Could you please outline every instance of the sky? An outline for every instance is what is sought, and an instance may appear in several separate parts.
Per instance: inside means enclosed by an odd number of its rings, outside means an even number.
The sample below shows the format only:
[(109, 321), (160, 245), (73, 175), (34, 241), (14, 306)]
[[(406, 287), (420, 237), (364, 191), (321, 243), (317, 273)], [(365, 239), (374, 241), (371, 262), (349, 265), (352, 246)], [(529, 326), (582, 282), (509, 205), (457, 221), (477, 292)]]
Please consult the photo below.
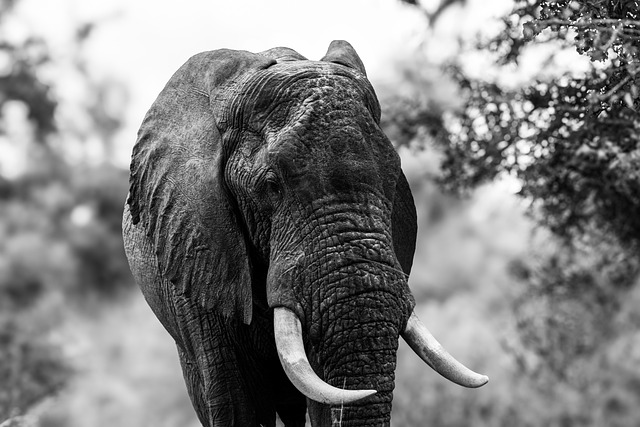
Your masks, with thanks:
[[(464, 33), (470, 34), (487, 25), (490, 16), (495, 15), (510, 4), (509, 0), (469, 0), (467, 9), (454, 8), (442, 18), (436, 32), (430, 32), (423, 15), (411, 7), (394, 0), (327, 0), (323, 1), (289, 0), (262, 1), (258, 0), (214, 1), (193, 0), (169, 1), (135, 0), (19, 0), (17, 10), (20, 19), (4, 30), (19, 37), (35, 34), (43, 35), (57, 58), (69, 57), (73, 31), (81, 23), (96, 21), (100, 24), (84, 46), (84, 52), (90, 69), (94, 76), (120, 80), (128, 90), (124, 125), (118, 135), (116, 161), (123, 166), (127, 165), (137, 129), (146, 111), (173, 72), (195, 53), (222, 48), (240, 49), (257, 52), (277, 46), (291, 47), (310, 59), (320, 59), (333, 39), (345, 39), (353, 45), (362, 59), (373, 83), (397, 80), (393, 64), (399, 59), (420, 55), (445, 57), (455, 50), (455, 38)], [(72, 73), (60, 68), (54, 76), (60, 97), (71, 101), (82, 94), (78, 89)], [(424, 48), (424, 40), (436, 36), (440, 43), (430, 43), (430, 52)], [(438, 0), (426, 0), (422, 3), (428, 8), (436, 7)]]

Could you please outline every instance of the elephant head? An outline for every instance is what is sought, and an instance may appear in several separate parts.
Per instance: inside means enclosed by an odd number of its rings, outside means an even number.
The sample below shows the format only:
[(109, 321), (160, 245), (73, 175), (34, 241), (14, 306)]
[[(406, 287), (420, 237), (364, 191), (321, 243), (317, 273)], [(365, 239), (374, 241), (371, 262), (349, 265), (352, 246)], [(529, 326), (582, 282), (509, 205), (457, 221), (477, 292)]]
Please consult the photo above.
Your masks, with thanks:
[(322, 61), (310, 61), (291, 49), (277, 48), (257, 54), (242, 51), (220, 50), (195, 55), (173, 75), (145, 117), (132, 155), (130, 187), (123, 224), (126, 250), (134, 276), (154, 312), (177, 343), (186, 383), (199, 418), (204, 425), (275, 425), (276, 411), (287, 425), (303, 425), (306, 406), (313, 425), (389, 425), (398, 339), (401, 335), (427, 364), (450, 380), (467, 387), (480, 387), (488, 379), (464, 367), (442, 348), (416, 316), (407, 280), (413, 260), (417, 227), (413, 199), (397, 153), (380, 128), (380, 107), (361, 60), (348, 42), (334, 40)]

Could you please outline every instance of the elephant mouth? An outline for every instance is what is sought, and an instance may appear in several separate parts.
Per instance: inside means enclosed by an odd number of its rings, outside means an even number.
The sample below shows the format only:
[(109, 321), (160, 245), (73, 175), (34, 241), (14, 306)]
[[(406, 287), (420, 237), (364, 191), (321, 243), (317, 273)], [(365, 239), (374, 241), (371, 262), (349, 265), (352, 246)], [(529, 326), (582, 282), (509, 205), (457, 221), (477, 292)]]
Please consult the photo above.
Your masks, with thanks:
[[(289, 379), (299, 391), (312, 400), (322, 403), (333, 405), (348, 404), (365, 398), (375, 394), (377, 390), (348, 390), (335, 387), (322, 380), (314, 371), (309, 362), (304, 349), (301, 322), (293, 311), (284, 307), (275, 307), (274, 312), (274, 329), (276, 345), (279, 358), (285, 372)], [(473, 388), (481, 387), (488, 382), (488, 378), (469, 369), (448, 353), (429, 331), (413, 311), (401, 335), (417, 355), (428, 365), (438, 373), (449, 380), (464, 387)]]

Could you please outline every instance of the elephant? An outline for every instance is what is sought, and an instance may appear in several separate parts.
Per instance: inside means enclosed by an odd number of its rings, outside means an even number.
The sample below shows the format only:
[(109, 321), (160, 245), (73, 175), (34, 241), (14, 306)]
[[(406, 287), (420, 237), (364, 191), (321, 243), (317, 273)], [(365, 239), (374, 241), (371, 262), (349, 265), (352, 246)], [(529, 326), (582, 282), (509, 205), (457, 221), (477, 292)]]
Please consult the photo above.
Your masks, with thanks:
[(361, 60), (351, 44), (336, 39), (320, 61), (308, 60), (293, 49), (278, 47), (260, 53), (223, 49), (196, 54), (175, 72), (148, 111), (142, 123), (131, 156), (129, 191), (122, 218), (125, 249), (132, 274), (152, 311), (175, 341), (188, 394), (202, 426), (275, 426), (278, 417), (285, 426), (304, 426), (308, 417), (312, 426), (389, 426), (399, 336), (432, 368), (458, 385), (475, 388), (487, 383), (488, 378), (465, 367), (444, 350), (414, 312), (415, 302), (407, 284), (416, 245), (417, 223), (414, 201), (397, 152), (380, 127), (381, 108)]

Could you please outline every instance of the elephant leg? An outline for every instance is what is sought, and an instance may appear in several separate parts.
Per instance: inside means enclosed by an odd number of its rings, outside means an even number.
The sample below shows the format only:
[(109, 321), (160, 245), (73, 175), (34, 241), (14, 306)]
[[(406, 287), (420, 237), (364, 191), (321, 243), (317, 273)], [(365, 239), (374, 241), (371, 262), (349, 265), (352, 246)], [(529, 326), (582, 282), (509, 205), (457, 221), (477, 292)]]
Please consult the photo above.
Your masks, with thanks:
[(204, 427), (225, 426), (256, 426), (275, 427), (275, 410), (273, 390), (268, 382), (269, 373), (255, 344), (255, 337), (264, 336), (248, 326), (239, 324), (232, 320), (203, 310), (195, 302), (179, 297), (176, 307), (180, 332), (179, 352), (185, 380), (193, 404)]
[(324, 425), (328, 425), (331, 421), (331, 410), (330, 406), (310, 400), (309, 399), (308, 404), (309, 417), (311, 422), (311, 427), (319, 427)]
[(306, 397), (298, 391), (288, 379), (281, 365), (276, 353), (271, 329), (272, 318), (259, 314), (256, 309), (252, 326), (240, 325), (237, 329), (233, 328), (237, 351), (236, 354), (238, 363), (243, 367), (241, 374), (243, 382), (258, 413), (263, 426), (275, 426), (275, 414), (278, 414), (285, 427), (305, 427), (306, 417)]
[(184, 378), (187, 388), (188, 393), (199, 420), (203, 426), (209, 426), (209, 416), (206, 403), (204, 400), (205, 395), (204, 390), (204, 382), (200, 371), (197, 366), (186, 354), (178, 345), (178, 352)]
[[(203, 372), (196, 362), (187, 356), (183, 350), (179, 349), (180, 360), (188, 393), (201, 424), (206, 427), (239, 426), (254, 426), (275, 427), (275, 415), (272, 421), (258, 418), (255, 410), (251, 403), (247, 400), (242, 387), (237, 381), (230, 381), (223, 376), (214, 374), (215, 369), (209, 367)], [(227, 365), (230, 372), (235, 370)]]
[(277, 413), (285, 427), (305, 427), (306, 423), (306, 411), (307, 413), (306, 397), (299, 392), (287, 378), (278, 361), (272, 368), (272, 372), (274, 372), (274, 377), (273, 381), (276, 386), (276, 401), (275, 408)]
[(292, 404), (281, 404), (276, 406), (276, 410), (279, 416), (285, 427), (305, 427), (306, 423), (306, 405)]

